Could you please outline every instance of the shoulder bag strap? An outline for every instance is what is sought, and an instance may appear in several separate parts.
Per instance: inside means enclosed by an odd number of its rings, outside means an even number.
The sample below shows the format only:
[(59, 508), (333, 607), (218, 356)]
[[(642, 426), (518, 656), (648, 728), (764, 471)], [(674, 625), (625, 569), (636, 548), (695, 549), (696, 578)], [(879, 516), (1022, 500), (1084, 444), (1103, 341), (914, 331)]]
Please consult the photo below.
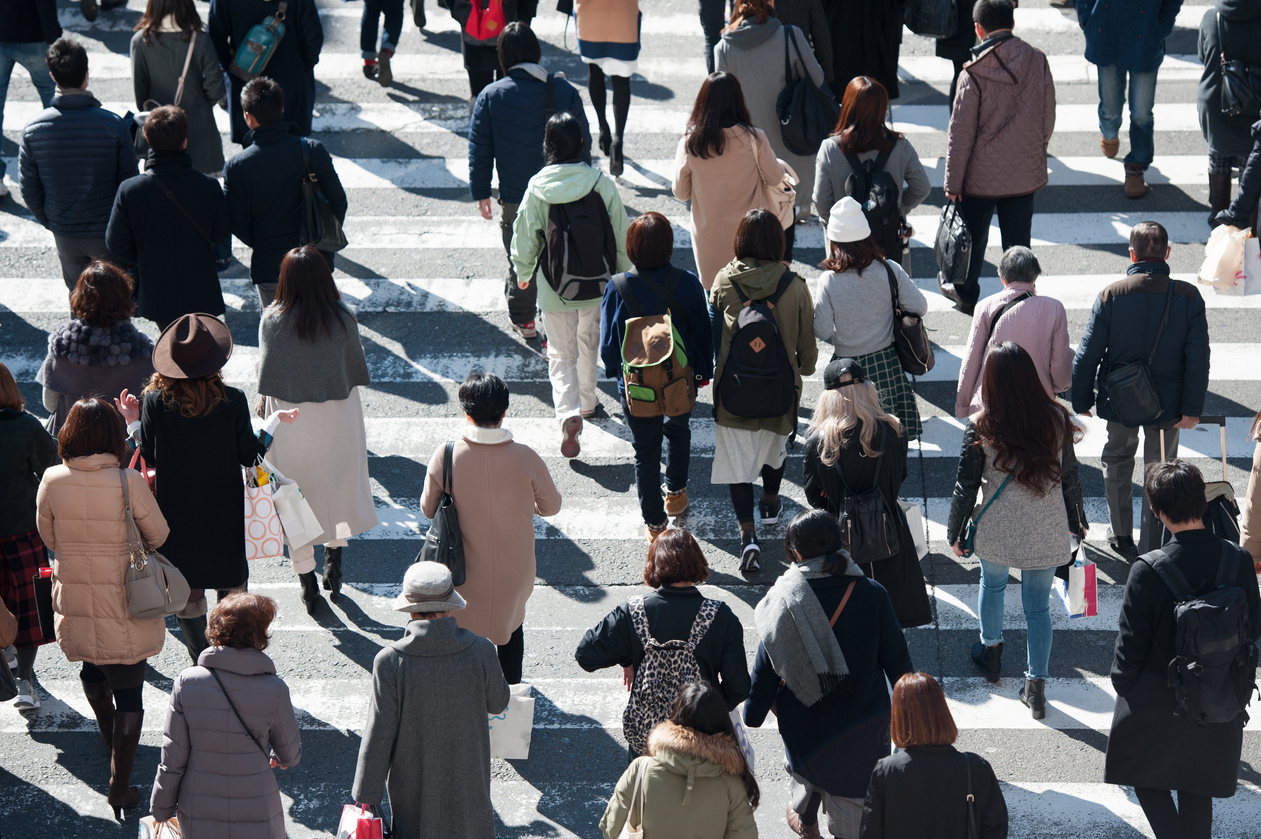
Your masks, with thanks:
[(555, 106), (554, 83), (555, 74), (548, 72), (545, 83), (545, 119), (549, 119), (555, 114)]
[(1003, 315), (1020, 303), (1032, 296), (1031, 292), (1026, 292), (1004, 304), (996, 313), (991, 320), (987, 337), (986, 346), (992, 338), (997, 323)]
[(979, 826), (977, 822), (971, 764), (968, 752), (962, 754), (964, 760), (967, 789), (967, 795), (968, 839), (979, 839)]
[(181, 74), (178, 81), (177, 90), (174, 99), (173, 105), (179, 106), (185, 89), (185, 84), (196, 42), (197, 31), (195, 30), (190, 33), (189, 45)]
[(755, 168), (758, 174), (760, 182), (764, 186), (770, 185), (766, 179), (760, 167), (758, 135), (754, 132), (749, 135), (751, 139), (751, 147), (755, 162)]
[(266, 758), (270, 761), (270, 753), (249, 729), (228, 692), (221, 679), (213, 668), (207, 668), (221, 689), (231, 708), (245, 732), (255, 744)]
[[(137, 526), (130, 505), (129, 487), (125, 469), (119, 468), (119, 474), (123, 495), (124, 514), (128, 532), (129, 554), (131, 564), (138, 570), (145, 566), (145, 544)], [(135, 564), (139, 559), (139, 565)]]
[(165, 196), (193, 227), (200, 236), (213, 248), (216, 244), (206, 230), (175, 196), (173, 192), (169, 187), (151, 168), (144, 173), (159, 185)]
[(801, 51), (795, 35), (797, 28), (791, 25), (782, 27), (785, 39), (786, 78), (791, 82), (798, 81), (797, 77), (792, 67), (789, 57), (789, 42), (791, 42), (792, 49), (796, 53), (797, 59), (802, 68), (803, 72), (807, 73)]
[(1185, 576), (1163, 549), (1157, 549), (1142, 558), (1157, 574), (1170, 590), (1175, 600), (1180, 602), (1189, 597), (1192, 592), (1190, 585)]
[(831, 627), (834, 627), (839, 617), (849, 600), (856, 585), (856, 580), (850, 583), (837, 608), (834, 612), (829, 623)]
[(1012, 474), (1010, 472), (1004, 480), (995, 494), (991, 498), (982, 508), (980, 512), (974, 517), (973, 521), (974, 527), (981, 519), (990, 506), (994, 503), (1002, 493), (1012, 478)]
[(1220, 63), (1223, 69), (1228, 62), (1225, 49), (1225, 40), (1221, 15), (1215, 9), (1215, 16), (1217, 32), (1219, 40), (1219, 49)]
[(891, 294), (894, 316), (901, 317), (903, 311), (900, 305), (900, 299), (897, 280), (894, 272), (889, 264), (888, 260), (884, 260), (883, 264), (886, 270)]
[(1161, 320), (1152, 349), (1149, 355), (1147, 362), (1149, 368), (1154, 361), (1160, 340), (1167, 322), (1172, 298), (1174, 281), (1172, 277), (1169, 278), (1169, 286), (1166, 297), (1165, 304)]
[(443, 490), (446, 495), (452, 495), (453, 489), (453, 455), (454, 441), (449, 441), (445, 444), (444, 451), (443, 476)]
[(643, 317), (643, 310), (637, 298), (631, 290), (628, 279), (630, 272), (614, 274), (610, 280), (623, 302), (631, 317)]

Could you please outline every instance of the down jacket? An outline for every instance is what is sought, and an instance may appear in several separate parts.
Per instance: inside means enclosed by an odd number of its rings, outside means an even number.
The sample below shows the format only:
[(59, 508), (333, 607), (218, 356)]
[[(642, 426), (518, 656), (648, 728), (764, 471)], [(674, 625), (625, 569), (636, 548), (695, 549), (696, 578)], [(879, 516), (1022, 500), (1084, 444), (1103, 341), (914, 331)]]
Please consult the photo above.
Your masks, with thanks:
[[(129, 561), (128, 537), (117, 456), (109, 453), (70, 459), (45, 471), (37, 495), (38, 529), (42, 540), (55, 557), (52, 567), (52, 599), (57, 640), (67, 659), (100, 665), (137, 663), (162, 651), (166, 626), (161, 618), (142, 620), (129, 616), (124, 578)], [(134, 518), (144, 540), (152, 547), (160, 547), (166, 540), (170, 528), (143, 478), (131, 469), (125, 470)]]
[[(151, 810), (156, 820), (165, 820), (177, 815), (184, 836), (212, 839), (285, 839), (284, 810), (275, 774), (259, 745), (270, 746), (270, 756), (286, 769), (295, 766), (301, 758), (300, 733), (286, 684), (277, 676), (273, 661), (259, 650), (213, 646), (201, 652), (197, 665), (182, 672), (175, 681), (166, 718), (160, 762), (151, 795)], [(246, 735), (223, 690), (229, 692), (253, 739)], [(213, 675), (222, 680), (222, 689)]]
[(1027, 195), (1048, 184), (1047, 149), (1055, 124), (1055, 88), (1046, 54), (1014, 36), (1000, 40), (965, 65), (959, 77), (949, 125), (944, 185), (947, 193), (992, 198)]
[(1082, 28), (1086, 44), (1085, 59), (1096, 66), (1116, 66), (1128, 72), (1143, 73), (1158, 70), (1165, 54), (1165, 41), (1172, 32), (1182, 0), (1076, 0), (1075, 5), (1079, 24)]
[(126, 179), (138, 173), (135, 149), (123, 118), (102, 108), (100, 102), (87, 91), (72, 91), (55, 94), (49, 107), (33, 119), (23, 130), (19, 148), (19, 183), (24, 202), (37, 220), (55, 234), (71, 237), (103, 238), (117, 188)]

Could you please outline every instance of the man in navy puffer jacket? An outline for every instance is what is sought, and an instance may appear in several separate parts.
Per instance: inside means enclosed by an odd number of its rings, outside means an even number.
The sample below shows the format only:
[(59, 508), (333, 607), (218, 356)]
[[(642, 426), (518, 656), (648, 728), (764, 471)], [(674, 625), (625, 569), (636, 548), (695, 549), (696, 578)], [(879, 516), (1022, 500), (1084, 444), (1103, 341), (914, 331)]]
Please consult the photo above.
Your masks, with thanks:
[(99, 101), (88, 91), (88, 62), (86, 50), (76, 41), (61, 37), (48, 48), (47, 65), (58, 86), (50, 106), (24, 128), (19, 149), (19, 180), (22, 197), (35, 218), (54, 234), (65, 284), (72, 291), (82, 270), (94, 259), (108, 258), (105, 235), (116, 191), (121, 182), (139, 173), (131, 134), (122, 118), (102, 108)]
[[(470, 191), (484, 220), (492, 220), (491, 195), (492, 170), (498, 170), (499, 184), (500, 224), (505, 251), (509, 253), (515, 217), (529, 180), (542, 168), (544, 129), (548, 118), (547, 105), (548, 72), (539, 65), (542, 48), (527, 24), (516, 22), (509, 24), (500, 35), (498, 50), (504, 77), (483, 89), (474, 103), (469, 132)], [(505, 287), (511, 325), (523, 338), (535, 338), (536, 283), (521, 290), (510, 260)], [(589, 127), (578, 91), (561, 76), (551, 76), (553, 112), (571, 112), (581, 125), (585, 150), (590, 151)]]

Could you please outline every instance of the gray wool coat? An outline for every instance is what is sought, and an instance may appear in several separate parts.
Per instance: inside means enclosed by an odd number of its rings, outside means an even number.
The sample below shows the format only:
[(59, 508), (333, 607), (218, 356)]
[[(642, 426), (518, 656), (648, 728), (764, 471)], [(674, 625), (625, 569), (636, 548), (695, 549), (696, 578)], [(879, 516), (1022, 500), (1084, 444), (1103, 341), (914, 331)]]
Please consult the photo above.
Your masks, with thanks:
[[(224, 78), (216, 53), (207, 33), (202, 30), (197, 36), (180, 106), (186, 113), (189, 124), (188, 149), (194, 169), (205, 174), (217, 174), (223, 170), (224, 160), (221, 135), (215, 121), (213, 109), (218, 101), (226, 97)], [(187, 35), (183, 33), (151, 33), (149, 45), (144, 43), (144, 32), (136, 32), (131, 41), (130, 50), (136, 106), (143, 110), (145, 101), (150, 99), (164, 105), (173, 104), (188, 47)]]
[(279, 787), (268, 758), (245, 732), (210, 670), (216, 671), (250, 731), (281, 765), (291, 769), (301, 758), (300, 735), (287, 686), (277, 675), (272, 660), (259, 650), (213, 647), (201, 652), (198, 665), (184, 671), (175, 681), (165, 727), (161, 757), (151, 797), (151, 812), (158, 821), (178, 815), (182, 835), (188, 839), (285, 839), (285, 820)]
[(510, 691), (499, 666), (496, 649), (490, 641), (458, 627), (454, 617), (413, 621), (407, 625), (404, 637), (380, 651), (373, 664), (373, 688), (352, 790), (353, 801), (378, 806), (388, 785), (395, 839), (494, 839), (494, 823), (490, 793), (490, 748), (487, 715), (501, 713), (508, 705)]

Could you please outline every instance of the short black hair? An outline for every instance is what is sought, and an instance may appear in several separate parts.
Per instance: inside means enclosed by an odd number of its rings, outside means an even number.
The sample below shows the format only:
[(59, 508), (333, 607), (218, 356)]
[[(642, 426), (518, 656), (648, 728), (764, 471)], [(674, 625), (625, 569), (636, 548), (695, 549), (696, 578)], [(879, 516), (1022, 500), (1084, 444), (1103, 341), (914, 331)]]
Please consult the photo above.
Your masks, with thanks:
[(580, 123), (570, 112), (564, 111), (555, 114), (549, 119), (546, 125), (544, 141), (544, 160), (547, 165), (582, 162), (584, 142)]
[(1177, 524), (1202, 521), (1207, 506), (1204, 481), (1201, 473), (1195, 466), (1181, 459), (1151, 463), (1145, 468), (1144, 491), (1148, 498), (1153, 513), (1164, 516), (1168, 521)]
[(46, 63), (56, 84), (64, 89), (76, 89), (82, 87), (88, 72), (88, 58), (86, 50), (79, 42), (63, 36), (50, 45), (46, 54)]
[(161, 152), (171, 152), (180, 150), (188, 136), (188, 120), (185, 112), (176, 105), (165, 105), (151, 110), (142, 128), (145, 139), (153, 150)]
[(733, 247), (736, 257), (742, 259), (754, 258), (767, 261), (779, 261), (784, 259), (786, 247), (786, 240), (783, 226), (777, 217), (765, 209), (754, 209), (747, 212), (737, 226)]
[(240, 96), (243, 112), (251, 115), (263, 126), (280, 120), (284, 113), (284, 90), (276, 81), (264, 76), (259, 76), (245, 85)]
[(462, 409), (479, 427), (493, 427), (501, 421), (505, 414), (509, 404), (509, 391), (505, 382), (494, 374), (483, 372), (474, 372), (467, 377), (460, 386), (458, 394)]
[(502, 73), (506, 76), (509, 69), (516, 65), (524, 63), (538, 63), (541, 59), (541, 48), (537, 38), (527, 23), (515, 21), (506, 26), (499, 36), (497, 50)]
[(1141, 221), (1132, 228), (1129, 238), (1129, 247), (1138, 259), (1165, 259), (1168, 248), (1168, 233), (1162, 225), (1153, 221)]
[(988, 33), (1013, 28), (1015, 4), (1010, 0), (978, 0), (973, 7), (972, 15), (974, 23), (979, 24), (984, 31)]

